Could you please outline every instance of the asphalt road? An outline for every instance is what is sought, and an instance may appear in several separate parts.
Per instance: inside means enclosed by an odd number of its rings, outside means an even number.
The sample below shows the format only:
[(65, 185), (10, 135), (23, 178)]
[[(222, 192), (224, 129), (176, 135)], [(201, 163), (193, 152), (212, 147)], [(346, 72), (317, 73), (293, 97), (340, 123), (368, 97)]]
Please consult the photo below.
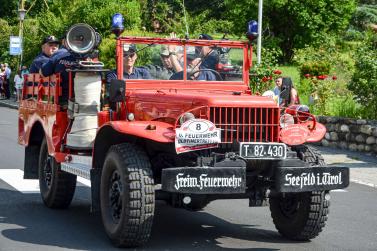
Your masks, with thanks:
[[(310, 242), (292, 242), (281, 237), (275, 230), (268, 207), (254, 208), (249, 208), (247, 200), (227, 200), (211, 202), (203, 212), (191, 212), (180, 209), (174, 209), (167, 206), (162, 202), (157, 202), (153, 230), (150, 242), (140, 250), (377, 250), (377, 188), (359, 184), (351, 183), (350, 187), (343, 191), (332, 192), (329, 218), (326, 226), (320, 236)], [(45, 207), (42, 202), (39, 193), (21, 193), (5, 181), (0, 179), (0, 251), (23, 250), (120, 250), (112, 247), (103, 230), (99, 214), (90, 214), (90, 188), (80, 183), (77, 189), (71, 207), (67, 210), (52, 210)], [(0, 169), (23, 169), (23, 148), (16, 143), (17, 135), (17, 111), (0, 107)], [(363, 166), (364, 170), (373, 170), (377, 169), (372, 160), (369, 165)], [(349, 164), (351, 168), (359, 167), (357, 160), (355, 165)], [(333, 153), (324, 152), (325, 155), (334, 156)], [(338, 159), (332, 163), (339, 163)]]

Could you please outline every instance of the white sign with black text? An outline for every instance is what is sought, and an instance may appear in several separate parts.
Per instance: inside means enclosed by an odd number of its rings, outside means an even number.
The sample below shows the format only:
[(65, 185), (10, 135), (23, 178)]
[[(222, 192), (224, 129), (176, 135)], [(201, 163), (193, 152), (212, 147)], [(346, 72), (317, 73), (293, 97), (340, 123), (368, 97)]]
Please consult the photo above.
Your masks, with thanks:
[(238, 188), (242, 186), (242, 179), (241, 177), (237, 177), (234, 175), (226, 177), (208, 177), (208, 174), (202, 174), (198, 177), (192, 177), (189, 175), (185, 175), (182, 173), (180, 173), (176, 175), (176, 181), (174, 187), (178, 192), (181, 188), (198, 188), (201, 190), (204, 188), (234, 188), (234, 189)]
[(339, 185), (343, 184), (342, 175), (341, 171), (337, 175), (333, 175), (329, 173), (303, 173), (300, 175), (285, 174), (285, 182), (284, 186), (294, 187), (301, 188), (302, 190), (303, 187), (316, 185), (318, 186), (325, 185)]
[(180, 128), (176, 129), (175, 147), (177, 153), (180, 153), (199, 150), (216, 147), (218, 143), (221, 143), (221, 130), (218, 128), (210, 121), (202, 119), (193, 119), (183, 123)]

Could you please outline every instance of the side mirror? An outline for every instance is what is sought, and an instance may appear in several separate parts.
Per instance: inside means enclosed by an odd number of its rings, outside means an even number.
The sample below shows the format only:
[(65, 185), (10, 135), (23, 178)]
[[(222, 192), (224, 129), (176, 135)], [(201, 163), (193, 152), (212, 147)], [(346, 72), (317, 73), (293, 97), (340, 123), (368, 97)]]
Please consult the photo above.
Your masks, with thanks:
[(124, 80), (114, 79), (112, 79), (110, 83), (109, 94), (109, 101), (112, 103), (125, 101), (125, 97), (126, 83)]

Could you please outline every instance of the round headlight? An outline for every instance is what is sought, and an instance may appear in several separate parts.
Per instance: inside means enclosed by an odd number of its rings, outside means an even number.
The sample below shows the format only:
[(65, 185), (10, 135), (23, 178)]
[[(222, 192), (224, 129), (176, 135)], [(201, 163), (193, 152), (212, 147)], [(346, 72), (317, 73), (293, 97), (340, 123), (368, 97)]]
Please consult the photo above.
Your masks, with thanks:
[(189, 112), (188, 112), (184, 114), (180, 117), (179, 122), (181, 125), (185, 122), (190, 120), (195, 119), (195, 115)]
[(283, 114), (280, 118), (280, 124), (281, 128), (283, 128), (289, 125), (295, 124), (294, 123), (294, 117), (292, 115), (288, 114)]
[(68, 31), (66, 37), (66, 41), (68, 48), (69, 49), (78, 54), (85, 54), (89, 52), (95, 48), (98, 44), (98, 35), (92, 27), (87, 24), (81, 23), (72, 26)]

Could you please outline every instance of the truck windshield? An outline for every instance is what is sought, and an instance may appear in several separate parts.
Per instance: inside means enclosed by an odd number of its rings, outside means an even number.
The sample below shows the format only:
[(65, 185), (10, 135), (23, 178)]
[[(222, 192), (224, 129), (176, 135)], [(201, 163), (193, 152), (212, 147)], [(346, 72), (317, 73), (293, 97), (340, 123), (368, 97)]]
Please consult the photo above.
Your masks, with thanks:
[[(243, 49), (239, 48), (234, 48), (215, 46), (183, 46), (163, 44), (123, 44), (123, 73), (124, 79), (146, 79), (169, 80), (184, 80), (184, 67), (186, 66), (187, 81), (242, 81), (243, 53)], [(183, 55), (186, 50), (186, 57)]]

